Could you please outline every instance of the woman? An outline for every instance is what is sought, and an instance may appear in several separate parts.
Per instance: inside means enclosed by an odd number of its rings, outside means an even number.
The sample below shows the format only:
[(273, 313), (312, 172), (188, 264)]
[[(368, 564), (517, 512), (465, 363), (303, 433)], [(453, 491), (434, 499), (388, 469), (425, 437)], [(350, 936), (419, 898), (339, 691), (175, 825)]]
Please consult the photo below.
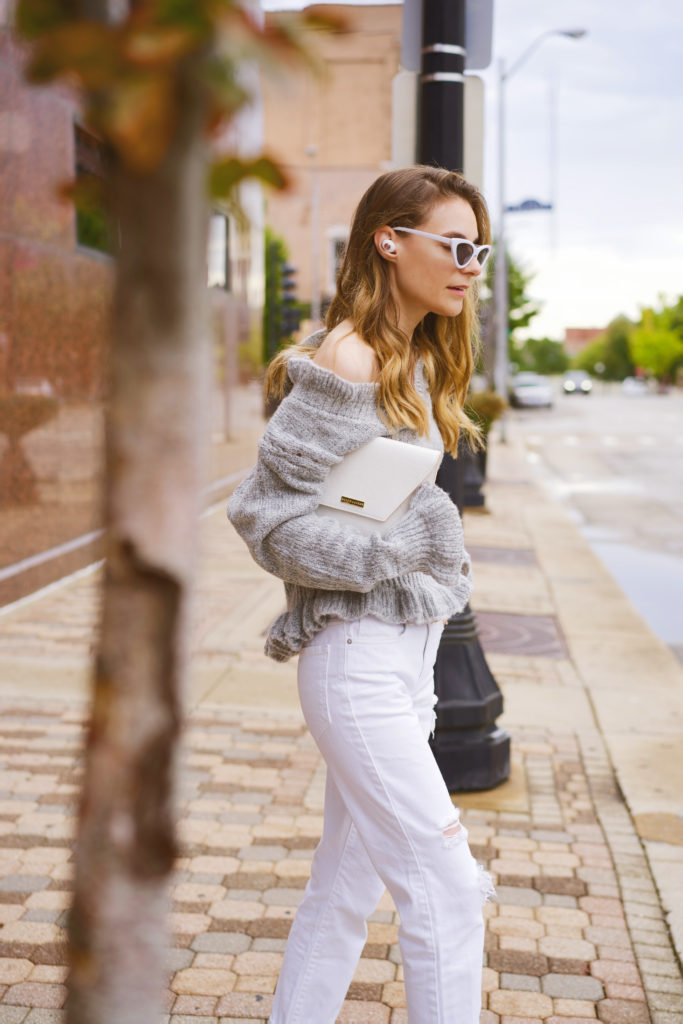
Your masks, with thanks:
[(267, 374), (267, 391), (284, 397), (261, 439), (257, 466), (233, 494), (227, 513), (259, 564), (285, 582), (287, 609), (270, 628), (265, 652), (281, 662), (297, 653), (299, 693), (306, 721), (327, 764), (323, 837), (314, 855), (311, 877), (289, 937), (273, 1005), (271, 1024), (334, 1024), (367, 937), (366, 922), (387, 886), (402, 918), (399, 933), (410, 1024), (479, 1024), (483, 927), (482, 907), (492, 885), (471, 856), (466, 834), (427, 743), (434, 721), (433, 667), (444, 620), (464, 608), (472, 586), (457, 507), (437, 485), (424, 483), (413, 495), (407, 515), (387, 533), (365, 536), (315, 513), (325, 477), (346, 453), (380, 435), (455, 453), (461, 430), (476, 442), (477, 432), (462, 410), (473, 362), (476, 282), (490, 249), (488, 214), (480, 193), (455, 172), (420, 166), (385, 173), (370, 187), (358, 205), (326, 330), (274, 358)]

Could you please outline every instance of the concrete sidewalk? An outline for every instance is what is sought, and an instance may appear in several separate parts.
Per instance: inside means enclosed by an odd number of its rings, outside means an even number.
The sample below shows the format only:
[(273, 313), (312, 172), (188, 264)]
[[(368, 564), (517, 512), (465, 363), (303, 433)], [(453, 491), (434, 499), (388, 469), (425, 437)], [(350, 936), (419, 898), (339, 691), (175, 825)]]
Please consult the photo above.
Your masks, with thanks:
[[(683, 834), (681, 829), (683, 670), (672, 654), (650, 632), (583, 541), (563, 509), (541, 492), (515, 446), (494, 446), (490, 456), (487, 514), (465, 514), (466, 539), (475, 564), (475, 608), (488, 661), (506, 697), (503, 724), (514, 737), (511, 780), (492, 792), (457, 796), (475, 854), (497, 878), (498, 902), (489, 905), (482, 1024), (586, 1024), (597, 1019), (612, 1024), (672, 1024), (683, 1020), (683, 983), (672, 937), (682, 948)], [(282, 605), (282, 585), (257, 568), (227, 522), (222, 503), (202, 520), (202, 555), (194, 617), (194, 658), (189, 690), (180, 829), (183, 851), (173, 883), (172, 948), (165, 1021), (175, 1024), (242, 1024), (266, 1021), (288, 928), (302, 893), (320, 828), (324, 771), (297, 707), (294, 664), (276, 665), (262, 655), (263, 630)], [(63, 934), (71, 871), (70, 849), (98, 581), (95, 570), (0, 613), (0, 1024), (46, 1024), (61, 1021), (65, 976)], [(371, 920), (366, 948), (339, 1020), (345, 1024), (406, 1024), (395, 909), (386, 895)]]

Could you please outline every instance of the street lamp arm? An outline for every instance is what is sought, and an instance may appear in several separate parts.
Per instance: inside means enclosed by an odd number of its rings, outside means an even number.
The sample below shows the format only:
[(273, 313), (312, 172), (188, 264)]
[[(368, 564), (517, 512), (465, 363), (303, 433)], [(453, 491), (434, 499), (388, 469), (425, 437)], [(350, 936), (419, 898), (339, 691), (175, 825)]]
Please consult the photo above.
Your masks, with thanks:
[(551, 29), (544, 32), (535, 38), (532, 42), (512, 64), (504, 72), (502, 76), (504, 81), (513, 76), (522, 65), (523, 65), (542, 43), (545, 39), (554, 34), (556, 30)]
[(567, 30), (549, 29), (539, 35), (532, 42), (510, 66), (508, 69), (503, 71), (501, 80), (505, 81), (514, 75), (519, 68), (525, 63), (536, 49), (549, 37), (559, 35), (575, 39), (581, 38), (587, 34), (586, 29), (573, 29)]

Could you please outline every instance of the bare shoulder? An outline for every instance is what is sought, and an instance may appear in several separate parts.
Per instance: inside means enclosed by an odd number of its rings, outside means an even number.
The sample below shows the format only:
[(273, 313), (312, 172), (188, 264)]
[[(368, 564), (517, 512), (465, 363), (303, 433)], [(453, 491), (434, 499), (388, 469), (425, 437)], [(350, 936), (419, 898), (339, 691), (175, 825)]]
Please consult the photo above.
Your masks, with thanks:
[(378, 367), (376, 356), (372, 348), (348, 325), (339, 324), (322, 342), (313, 360), (318, 365), (351, 382), (358, 383), (372, 382), (376, 379)]

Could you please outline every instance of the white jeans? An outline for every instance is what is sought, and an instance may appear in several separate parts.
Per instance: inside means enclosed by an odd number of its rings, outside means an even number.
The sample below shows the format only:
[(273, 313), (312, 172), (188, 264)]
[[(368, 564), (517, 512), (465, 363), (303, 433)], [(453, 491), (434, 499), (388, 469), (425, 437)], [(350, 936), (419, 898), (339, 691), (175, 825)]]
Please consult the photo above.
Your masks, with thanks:
[(332, 620), (300, 653), (298, 677), (300, 699), (307, 724), (327, 764), (323, 835), (314, 855), (310, 880), (289, 937), (273, 1003), (271, 1024), (334, 1024), (367, 938), (366, 922), (387, 886), (400, 914), (399, 936), (410, 1024), (479, 1024), (484, 926), (482, 910), (487, 884), (468, 847), (467, 837), (427, 742), (434, 720), (433, 668), (443, 623), (392, 625), (368, 616), (353, 621)]

